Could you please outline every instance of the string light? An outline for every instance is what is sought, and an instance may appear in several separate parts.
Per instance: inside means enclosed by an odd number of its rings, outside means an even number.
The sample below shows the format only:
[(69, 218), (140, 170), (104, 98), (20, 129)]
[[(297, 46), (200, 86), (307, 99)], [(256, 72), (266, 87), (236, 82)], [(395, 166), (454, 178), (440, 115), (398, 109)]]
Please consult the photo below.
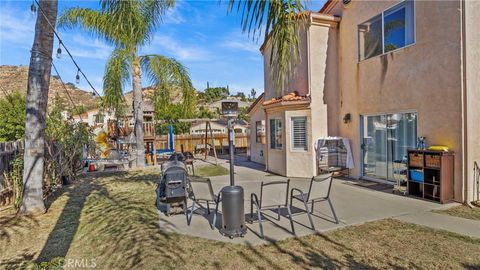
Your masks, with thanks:
[[(48, 24), (53, 31), (55, 36), (58, 38), (59, 42), (59, 47), (60, 51), (62, 45), (68, 57), (70, 58), (77, 69), (76, 82), (78, 85), (80, 82), (80, 74), (81, 74), (93, 91), (96, 97), (97, 95), (103, 101), (102, 97), (95, 88), (91, 82), (82, 70), (66, 46), (63, 42), (59, 35), (45, 13), (38, 1), (39, 0), (33, 0), (33, 3), (36, 3), (40, 12), (46, 20)], [(31, 9), (36, 11), (36, 6), (35, 6)], [(59, 50), (57, 48), (57, 54)]]
[(80, 74), (79, 76), (80, 69), (77, 70), (76, 79), (76, 84), (79, 84), (80, 82)]
[(36, 13), (36, 7), (33, 1), (32, 2), (30, 9), (33, 15)]

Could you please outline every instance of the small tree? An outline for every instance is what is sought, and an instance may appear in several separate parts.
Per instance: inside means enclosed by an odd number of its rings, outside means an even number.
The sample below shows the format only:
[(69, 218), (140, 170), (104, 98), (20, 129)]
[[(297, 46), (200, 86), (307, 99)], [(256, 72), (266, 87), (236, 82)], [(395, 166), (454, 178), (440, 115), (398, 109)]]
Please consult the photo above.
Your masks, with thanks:
[(26, 112), (25, 100), (26, 100), (24, 95), (18, 92), (15, 92), (0, 99), (0, 142), (5, 141), (13, 141), (18, 140), (23, 138), (25, 133), (25, 110)]
[(253, 87), (250, 92), (250, 98), (252, 101), (256, 99), (256, 91)]

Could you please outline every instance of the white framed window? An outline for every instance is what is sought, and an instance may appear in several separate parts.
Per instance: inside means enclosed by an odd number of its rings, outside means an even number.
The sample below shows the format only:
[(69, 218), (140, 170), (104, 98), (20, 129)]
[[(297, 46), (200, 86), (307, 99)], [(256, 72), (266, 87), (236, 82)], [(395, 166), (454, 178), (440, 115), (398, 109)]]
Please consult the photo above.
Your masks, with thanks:
[(280, 119), (270, 119), (270, 148), (273, 149), (282, 149), (282, 123)]
[(293, 117), (291, 118), (292, 142), (292, 149), (295, 150), (308, 150), (308, 138), (307, 121), (307, 117)]
[(260, 120), (262, 121), (257, 121), (255, 122), (256, 128), (256, 143), (266, 144), (265, 143), (265, 124), (264, 120)]
[(404, 1), (386, 10), (380, 14), (370, 19), (363, 23), (358, 25), (358, 57), (360, 61), (408, 46), (415, 42), (415, 15), (414, 0), (404, 0)]

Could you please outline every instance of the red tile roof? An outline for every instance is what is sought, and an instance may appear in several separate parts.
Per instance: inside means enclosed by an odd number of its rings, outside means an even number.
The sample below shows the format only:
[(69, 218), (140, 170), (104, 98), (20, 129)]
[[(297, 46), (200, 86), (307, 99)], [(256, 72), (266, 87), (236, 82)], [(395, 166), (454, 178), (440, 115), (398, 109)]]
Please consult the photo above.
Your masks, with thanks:
[(280, 98), (273, 98), (264, 102), (263, 103), (264, 106), (278, 103), (282, 102), (286, 102), (297, 101), (307, 100), (309, 98), (306, 96), (302, 96), (298, 95), (298, 92), (294, 91)]

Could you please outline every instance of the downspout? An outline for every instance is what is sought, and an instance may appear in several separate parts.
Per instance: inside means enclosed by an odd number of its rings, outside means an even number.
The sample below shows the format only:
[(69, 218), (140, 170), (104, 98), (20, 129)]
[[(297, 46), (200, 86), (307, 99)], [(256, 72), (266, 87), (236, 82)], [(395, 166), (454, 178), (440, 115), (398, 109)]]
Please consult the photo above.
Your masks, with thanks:
[(461, 0), (461, 59), (462, 63), (461, 68), (462, 79), (461, 83), (462, 93), (461, 99), (462, 107), (462, 149), (463, 153), (462, 157), (463, 161), (462, 167), (463, 183), (463, 195), (464, 199), (463, 203), (472, 209), (473, 207), (468, 199), (468, 185), (469, 181), (468, 176), (468, 134), (467, 130), (468, 126), (467, 96), (466, 56), (466, 27), (465, 14), (466, 16), (465, 7), (465, 0)]
[(269, 131), (270, 129), (269, 125), (268, 127), (267, 125), (269, 121), (268, 120), (267, 110), (266, 109), (262, 109), (264, 110), (265, 118), (265, 132), (266, 136), (265, 141), (264, 158), (265, 162), (265, 172), (268, 172), (268, 150), (269, 144), (268, 146), (268, 141), (270, 137)]

